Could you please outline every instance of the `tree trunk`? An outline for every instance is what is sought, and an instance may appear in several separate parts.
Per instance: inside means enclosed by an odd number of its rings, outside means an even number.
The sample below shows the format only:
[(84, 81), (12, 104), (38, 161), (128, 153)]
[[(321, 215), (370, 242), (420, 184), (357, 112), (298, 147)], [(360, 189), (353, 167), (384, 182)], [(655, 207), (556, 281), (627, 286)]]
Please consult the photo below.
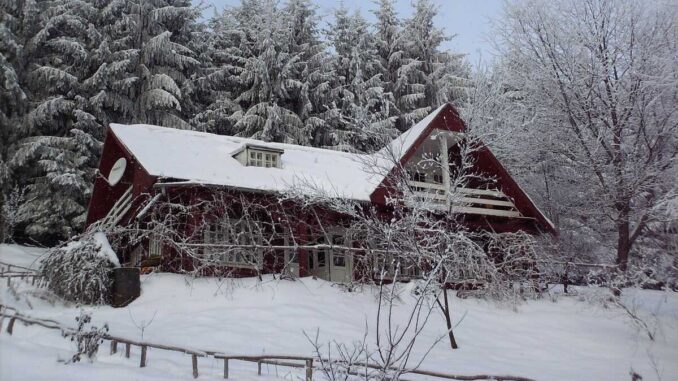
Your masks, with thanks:
[(618, 225), (618, 233), (617, 256), (616, 263), (620, 272), (623, 273), (627, 272), (630, 247), (630, 240), (629, 223), (628, 219), (626, 219)]
[(458, 345), (454, 336), (453, 331), (450, 314), (450, 307), (448, 297), (447, 288), (443, 288), (444, 304), (443, 313), (445, 316), (451, 348), (454, 349), (458, 349)]
[[(630, 225), (627, 211), (622, 211), (620, 214), (620, 219), (617, 224), (617, 232), (618, 236), (616, 264), (617, 266), (615, 275), (617, 276), (619, 282), (623, 282), (625, 274), (628, 268), (629, 255), (631, 246), (630, 235)], [(612, 291), (615, 296), (621, 296), (621, 284), (618, 283), (613, 285)]]

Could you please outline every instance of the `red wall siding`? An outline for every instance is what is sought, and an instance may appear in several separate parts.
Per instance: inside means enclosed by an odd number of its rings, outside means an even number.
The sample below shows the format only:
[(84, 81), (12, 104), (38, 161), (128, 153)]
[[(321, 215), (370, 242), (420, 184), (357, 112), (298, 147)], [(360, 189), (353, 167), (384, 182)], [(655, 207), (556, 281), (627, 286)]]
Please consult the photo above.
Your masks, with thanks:
[[(115, 203), (130, 186), (133, 185), (133, 197), (137, 205), (133, 206), (126, 219), (131, 215), (138, 205), (139, 196), (143, 194), (152, 192), (152, 186), (155, 182), (156, 178), (149, 175), (136, 159), (127, 150), (111, 131), (110, 128), (107, 132), (104, 144), (104, 148), (99, 163), (99, 174), (95, 180), (92, 194), (89, 205), (86, 223), (86, 227), (106, 216), (109, 211)], [(124, 174), (120, 182), (112, 187), (108, 183), (106, 178), (115, 162), (123, 156), (127, 161), (127, 166)]]

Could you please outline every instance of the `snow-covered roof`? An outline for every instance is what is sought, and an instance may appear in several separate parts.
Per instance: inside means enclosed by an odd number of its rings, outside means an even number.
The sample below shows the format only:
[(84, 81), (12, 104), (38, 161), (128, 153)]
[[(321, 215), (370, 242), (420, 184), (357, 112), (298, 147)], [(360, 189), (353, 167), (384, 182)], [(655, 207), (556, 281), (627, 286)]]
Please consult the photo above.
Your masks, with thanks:
[[(323, 191), (331, 195), (366, 201), (382, 178), (365, 170), (367, 162), (372, 159), (367, 155), (355, 154), (331, 150), (288, 144), (265, 142), (251, 139), (139, 124), (135, 125), (112, 124), (111, 129), (115, 135), (150, 175), (206, 185), (214, 185), (266, 191), (282, 191), (294, 188), (308, 188)], [(243, 165), (232, 156), (247, 145), (252, 145), (285, 151), (281, 156), (281, 168), (268, 168)]]
[[(111, 129), (115, 135), (150, 175), (172, 179), (194, 184), (213, 185), (274, 192), (294, 189), (319, 191), (327, 195), (369, 202), (370, 196), (396, 162), (412, 147), (416, 140), (444, 106), (443, 105), (390, 143), (383, 149), (371, 155), (351, 153), (297, 145), (266, 142), (258, 140), (140, 124), (129, 125), (111, 124)], [(246, 146), (254, 146), (284, 151), (281, 157), (281, 168), (267, 168), (242, 165), (234, 156)]]

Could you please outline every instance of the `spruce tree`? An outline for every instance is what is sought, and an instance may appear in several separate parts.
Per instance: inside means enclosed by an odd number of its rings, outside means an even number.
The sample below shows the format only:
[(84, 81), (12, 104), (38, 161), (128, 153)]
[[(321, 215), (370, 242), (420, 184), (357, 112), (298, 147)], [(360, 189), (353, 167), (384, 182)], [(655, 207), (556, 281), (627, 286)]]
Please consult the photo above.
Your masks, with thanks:
[(199, 30), (196, 36), (197, 44), (196, 48), (201, 65), (200, 71), (193, 78), (193, 98), (200, 108), (190, 121), (194, 129), (201, 131), (227, 135), (235, 135), (234, 122), (230, 115), (241, 109), (234, 100), (240, 91), (240, 85), (236, 78), (239, 72), (238, 63), (234, 57), (240, 57), (237, 35), (230, 32), (235, 30), (235, 19), (229, 16), (228, 11), (223, 14), (216, 14), (207, 21), (199, 26)]
[(247, 0), (231, 11), (236, 22), (233, 32), (238, 35), (238, 48), (233, 50), (238, 56), (234, 57), (237, 66), (232, 77), (238, 82), (241, 91), (235, 100), (241, 109), (232, 114), (236, 135), (250, 137), (267, 141), (273, 141), (306, 144), (310, 141), (310, 133), (294, 109), (294, 96), (299, 94), (304, 84), (298, 79), (298, 73), (304, 68), (303, 53), (292, 51), (289, 44), (291, 32), (274, 1), (268, 0)]
[(377, 21), (374, 25), (374, 37), (376, 49), (376, 53), (380, 60), (382, 72), (382, 80), (384, 84), (384, 98), (388, 103), (388, 111), (386, 114), (394, 125), (393, 117), (399, 114), (395, 99), (399, 99), (402, 93), (402, 89), (398, 86), (398, 73), (402, 65), (405, 54), (404, 49), (404, 43), (402, 39), (402, 24), (396, 13), (394, 6), (394, 0), (379, 0), (379, 7), (373, 11)]
[(395, 135), (389, 115), (389, 94), (384, 94), (384, 84), (382, 77), (384, 70), (378, 56), (374, 36), (368, 31), (368, 24), (359, 12), (349, 15), (347, 9), (342, 6), (335, 11), (334, 20), (327, 32), (328, 39), (334, 48), (333, 65), (335, 75), (331, 94), (339, 110), (339, 118), (335, 122), (334, 131), (327, 137), (325, 145), (333, 146), (338, 149), (347, 150), (370, 151), (383, 144), (383, 140), (392, 139)]
[(103, 137), (103, 129), (90, 112), (87, 94), (92, 74), (96, 69), (91, 53), (92, 48), (99, 45), (101, 35), (94, 29), (97, 13), (92, 4), (84, 1), (47, 1), (36, 3), (32, 9), (39, 12), (35, 18), (23, 18), (21, 30), (31, 32), (23, 36), (24, 44), (19, 61), (28, 63), (21, 68), (23, 74), (22, 79), (29, 95), (27, 111), (20, 121), (21, 130), (8, 158), (8, 166), (13, 187), (21, 190), (21, 201), (16, 212), (17, 235), (24, 239), (33, 239), (47, 244), (66, 238), (82, 227), (85, 217), (86, 207), (101, 144), (98, 140)]
[(462, 56), (441, 50), (441, 44), (451, 38), (442, 29), (434, 26), (434, 18), (437, 14), (437, 9), (430, 0), (418, 0), (414, 5), (414, 14), (405, 21), (402, 39), (404, 46), (404, 53), (403, 64), (398, 70), (396, 85), (399, 89), (396, 101), (400, 112), (399, 128), (405, 129), (423, 118), (440, 105), (447, 102), (459, 102), (465, 95), (465, 89), (469, 84), (469, 69)]
[(331, 65), (331, 56), (326, 49), (327, 45), (321, 41), (318, 23), (317, 7), (311, 4), (310, 0), (289, 0), (282, 11), (285, 18), (286, 28), (289, 32), (289, 51), (295, 54), (301, 54), (300, 59), (299, 72), (294, 75), (301, 84), (299, 92), (293, 96), (293, 109), (301, 119), (304, 125), (304, 129), (311, 135), (311, 144), (318, 144), (317, 136), (321, 136), (332, 127), (327, 121), (337, 117), (338, 113), (335, 105), (329, 100), (330, 94), (330, 83), (334, 74)]
[(100, 91), (90, 100), (98, 109), (102, 120), (129, 123), (146, 123), (179, 128), (190, 128), (186, 121), (196, 110), (191, 101), (192, 85), (190, 78), (200, 65), (190, 47), (195, 36), (195, 21), (199, 15), (199, 9), (192, 6), (189, 0), (112, 0), (100, 4), (101, 19), (99, 29), (104, 37), (103, 43), (97, 53), (105, 66), (101, 72), (102, 83)]
[(8, 162), (10, 154), (14, 150), (17, 140), (21, 138), (23, 129), (22, 119), (29, 106), (28, 90), (24, 86), (23, 78), (27, 70), (27, 62), (24, 58), (25, 46), (28, 39), (38, 31), (39, 9), (34, 1), (18, 1), (0, 0), (0, 242), (12, 240), (12, 229), (16, 214), (16, 201), (20, 200), (19, 193), (9, 171)]

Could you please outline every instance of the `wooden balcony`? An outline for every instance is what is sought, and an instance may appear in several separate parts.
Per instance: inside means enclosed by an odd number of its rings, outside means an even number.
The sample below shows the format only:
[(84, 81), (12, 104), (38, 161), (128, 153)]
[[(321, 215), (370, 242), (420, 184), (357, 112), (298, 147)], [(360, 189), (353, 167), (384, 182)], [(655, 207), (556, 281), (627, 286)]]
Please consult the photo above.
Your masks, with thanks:
[(454, 213), (471, 214), (517, 218), (523, 217), (509, 197), (499, 190), (489, 190), (466, 188), (459, 187), (451, 190), (447, 196), (443, 184), (432, 183), (416, 181), (409, 181), (408, 183), (415, 196), (415, 201), (425, 203), (426, 206), (436, 210), (447, 211), (449, 206), (449, 211)]

